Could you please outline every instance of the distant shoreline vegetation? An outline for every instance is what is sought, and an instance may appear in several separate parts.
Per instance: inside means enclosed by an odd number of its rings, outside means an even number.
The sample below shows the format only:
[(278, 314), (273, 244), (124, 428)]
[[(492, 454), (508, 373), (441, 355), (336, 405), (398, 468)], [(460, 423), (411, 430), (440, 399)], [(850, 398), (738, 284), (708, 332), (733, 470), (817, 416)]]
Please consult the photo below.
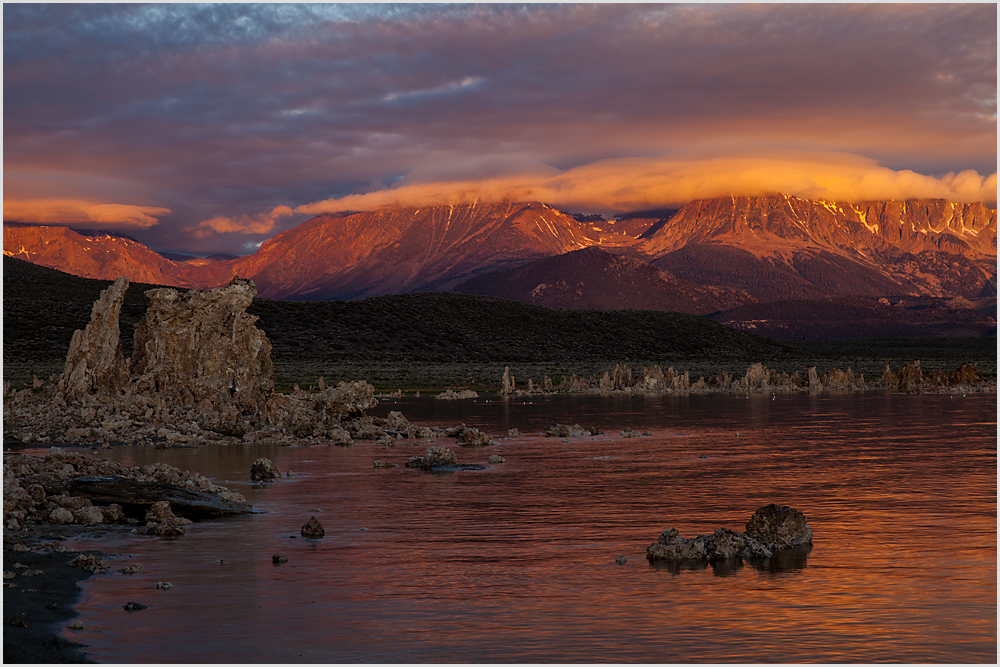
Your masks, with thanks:
[[(378, 391), (452, 389), (497, 391), (505, 366), (525, 385), (530, 377), (540, 387), (546, 374), (556, 384), (574, 375), (599, 378), (620, 362), (637, 371), (656, 365), (689, 373), (691, 382), (725, 373), (734, 378), (743, 377), (749, 366), (757, 362), (776, 372), (804, 376), (814, 365), (820, 377), (835, 368), (864, 375), (868, 382), (881, 377), (886, 363), (895, 371), (918, 359), (924, 371), (954, 372), (964, 362), (975, 363), (984, 379), (996, 382), (996, 338), (814, 340), (789, 343), (731, 329), (698, 316), (658, 311), (607, 311), (550, 309), (496, 298), (446, 293), (381, 296), (359, 301), (292, 302), (256, 299), (248, 312), (259, 317), (257, 324), (268, 336), (280, 387), (306, 386), (323, 376), (327, 382), (367, 379)], [(109, 282), (87, 279), (4, 257), (4, 381), (23, 388), (62, 371), (73, 330), (85, 328), (93, 303)], [(132, 354), (132, 329), (148, 307), (144, 291), (155, 286), (136, 283), (128, 290), (121, 314), (121, 332), (125, 356)]]

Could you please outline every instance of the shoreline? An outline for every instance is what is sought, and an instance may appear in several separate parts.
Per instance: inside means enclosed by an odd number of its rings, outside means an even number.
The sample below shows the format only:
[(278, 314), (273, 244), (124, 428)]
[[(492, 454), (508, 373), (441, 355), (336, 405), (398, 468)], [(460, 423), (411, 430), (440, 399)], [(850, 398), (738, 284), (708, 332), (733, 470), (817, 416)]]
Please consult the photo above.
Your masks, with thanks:
[(15, 573), (13, 578), (4, 580), (3, 606), (4, 610), (3, 653), (5, 663), (93, 663), (86, 653), (87, 645), (69, 640), (60, 635), (65, 624), (78, 616), (75, 607), (83, 593), (79, 583), (93, 576), (92, 572), (69, 565), (69, 561), (82, 554), (103, 557), (100, 552), (14, 550), (23, 543), (4, 545), (4, 573)]

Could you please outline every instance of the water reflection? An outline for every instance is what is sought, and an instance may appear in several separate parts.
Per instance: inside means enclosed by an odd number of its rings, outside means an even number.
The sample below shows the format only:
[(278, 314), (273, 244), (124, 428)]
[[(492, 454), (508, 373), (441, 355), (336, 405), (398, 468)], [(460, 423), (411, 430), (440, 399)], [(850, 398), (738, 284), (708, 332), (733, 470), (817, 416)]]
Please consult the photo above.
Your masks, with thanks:
[[(744, 561), (739, 558), (714, 560), (710, 562), (706, 560), (652, 561), (649, 564), (652, 569), (666, 571), (678, 576), (684, 572), (698, 572), (711, 568), (713, 575), (720, 577), (730, 577), (742, 571), (745, 566)], [(775, 550), (773, 556), (769, 558), (747, 560), (747, 564), (755, 570), (763, 573), (779, 575), (805, 569), (809, 554), (812, 550), (812, 545), (805, 545), (786, 549)]]
[[(483, 470), (431, 475), (410, 468), (372, 469), (373, 460), (402, 462), (430, 445), (399, 439), (394, 449), (363, 442), (348, 448), (246, 446), (192, 450), (113, 449), (101, 452), (135, 466), (160, 461), (203, 473), (241, 493), (267, 513), (195, 524), (177, 540), (113, 535), (75, 547), (126, 553), (145, 569), (133, 578), (115, 574), (89, 579), (79, 610), (87, 629), (71, 638), (91, 645), (96, 659), (114, 662), (596, 662), (993, 662), (996, 652), (996, 397), (846, 396), (780, 396), (768, 401), (721, 397), (566, 397), (532, 405), (426, 400), (390, 406), (419, 423), (466, 423), (500, 435), (510, 426), (531, 434), (554, 422), (600, 426), (609, 435), (574, 439), (521, 437), (481, 450), (458, 449), (450, 439), (432, 443), (455, 448), (461, 463), (479, 464), (494, 452), (508, 460)], [(772, 502), (806, 513), (818, 546), (780, 551), (768, 560), (671, 567), (645, 563), (645, 549), (668, 524), (691, 536), (720, 527), (741, 531), (754, 509)], [(271, 485), (252, 485), (249, 464), (261, 455), (297, 475)], [(323, 540), (290, 539), (314, 512), (327, 531)], [(655, 436), (625, 439), (615, 436), (624, 426), (652, 430)], [(150, 607), (125, 618), (120, 605), (131, 598)], [(151, 589), (163, 579), (175, 585), (169, 592)], [(278, 568), (270, 560), (276, 552), (290, 559)], [(960, 525), (962, 540), (941, 540)]]

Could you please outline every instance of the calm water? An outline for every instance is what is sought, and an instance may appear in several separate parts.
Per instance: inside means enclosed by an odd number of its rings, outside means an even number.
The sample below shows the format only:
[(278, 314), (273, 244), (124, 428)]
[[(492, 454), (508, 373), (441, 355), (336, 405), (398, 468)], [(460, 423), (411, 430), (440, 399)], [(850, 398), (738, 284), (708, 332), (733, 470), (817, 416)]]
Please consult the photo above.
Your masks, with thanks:
[[(997, 657), (996, 556), (996, 396), (844, 395), (814, 396), (571, 397), (453, 402), (418, 399), (382, 404), (379, 413), (398, 408), (414, 422), (449, 425), (462, 421), (496, 435), (516, 426), (526, 435), (487, 449), (460, 449), (448, 438), (433, 443), (453, 447), (462, 463), (484, 462), (489, 453), (502, 453), (508, 461), (483, 471), (433, 474), (407, 469), (373, 470), (373, 459), (403, 462), (431, 444), (400, 439), (394, 450), (371, 444), (341, 447), (229, 447), (183, 450), (116, 449), (104, 453), (130, 465), (159, 461), (200, 471), (243, 494), (266, 513), (192, 525), (180, 539), (111, 536), (75, 541), (72, 546), (120, 553), (144, 567), (140, 575), (109, 574), (88, 580), (78, 609), (87, 630), (65, 634), (90, 645), (93, 658), (107, 662), (603, 662), (926, 661), (995, 663)], [(773, 501), (805, 512), (816, 539), (808, 558), (767, 568), (668, 570), (645, 561), (645, 548), (668, 526), (690, 537), (722, 526), (740, 530), (755, 508)], [(539, 437), (536, 432), (554, 421), (602, 426), (608, 436), (565, 440)], [(250, 461), (261, 455), (297, 475), (265, 488), (248, 483)], [(323, 540), (292, 539), (313, 513), (327, 529)], [(627, 426), (655, 431), (652, 437), (621, 439), (616, 432)], [(120, 608), (130, 599), (150, 606), (131, 615)], [(274, 553), (288, 555), (288, 564), (272, 566)], [(153, 590), (157, 581), (170, 581), (172, 590)], [(623, 567), (613, 563), (619, 553), (630, 559)]]

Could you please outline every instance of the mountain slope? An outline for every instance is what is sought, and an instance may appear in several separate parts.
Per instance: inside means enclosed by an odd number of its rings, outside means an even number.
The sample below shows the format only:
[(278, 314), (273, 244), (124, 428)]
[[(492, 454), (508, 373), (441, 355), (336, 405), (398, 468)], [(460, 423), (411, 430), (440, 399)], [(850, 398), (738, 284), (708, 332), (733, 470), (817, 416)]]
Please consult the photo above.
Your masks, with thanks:
[(743, 289), (760, 299), (849, 294), (873, 295), (900, 294), (977, 298), (996, 281), (996, 211), (979, 204), (956, 204), (939, 200), (918, 200), (906, 202), (871, 202), (859, 205), (809, 201), (784, 195), (757, 197), (730, 197), (692, 202), (647, 237), (637, 248), (652, 258), (654, 264), (684, 279), (727, 288)]
[(258, 253), (235, 262), (239, 275), (253, 279), (264, 298), (361, 298), (380, 294), (446, 290), (476, 274), (597, 244), (627, 242), (632, 239), (596, 229), (542, 203), (508, 204), (470, 204), (417, 208), (391, 208), (342, 216), (321, 216), (277, 236), (262, 245)]
[(493, 272), (476, 277), (457, 286), (455, 292), (493, 296), (546, 307), (569, 308), (662, 310), (698, 314), (705, 314), (745, 304), (752, 300), (746, 293), (710, 287), (703, 287), (678, 279), (667, 272), (639, 260), (610, 254), (595, 246), (533, 261), (513, 270)]
[[(384, 294), (447, 290), (486, 272), (513, 269), (528, 262), (594, 246), (627, 252), (696, 285), (747, 291), (755, 299), (823, 298), (837, 295), (963, 297), (969, 300), (996, 295), (996, 211), (979, 204), (955, 204), (939, 200), (853, 204), (810, 201), (780, 194), (755, 197), (728, 197), (692, 202), (681, 209), (638, 212), (609, 222), (592, 215), (578, 219), (540, 203), (461, 204), (414, 208), (395, 207), (353, 214), (320, 216), (267, 240), (254, 255), (232, 259), (174, 261), (128, 238), (100, 233), (83, 234), (64, 228), (4, 224), (4, 254), (80, 275), (110, 280), (122, 274), (133, 280), (202, 288), (226, 284), (235, 274), (255, 280), (262, 296), (289, 299), (349, 299)], [(570, 280), (545, 278), (535, 284), (553, 285)]]
[(197, 264), (170, 260), (136, 241), (124, 236), (107, 232), (78, 232), (62, 226), (39, 226), (4, 223), (3, 251), (5, 255), (87, 278), (113, 280), (122, 274), (136, 282), (207, 288), (226, 282), (228, 278), (216, 283), (212, 274), (205, 269), (204, 261)]

